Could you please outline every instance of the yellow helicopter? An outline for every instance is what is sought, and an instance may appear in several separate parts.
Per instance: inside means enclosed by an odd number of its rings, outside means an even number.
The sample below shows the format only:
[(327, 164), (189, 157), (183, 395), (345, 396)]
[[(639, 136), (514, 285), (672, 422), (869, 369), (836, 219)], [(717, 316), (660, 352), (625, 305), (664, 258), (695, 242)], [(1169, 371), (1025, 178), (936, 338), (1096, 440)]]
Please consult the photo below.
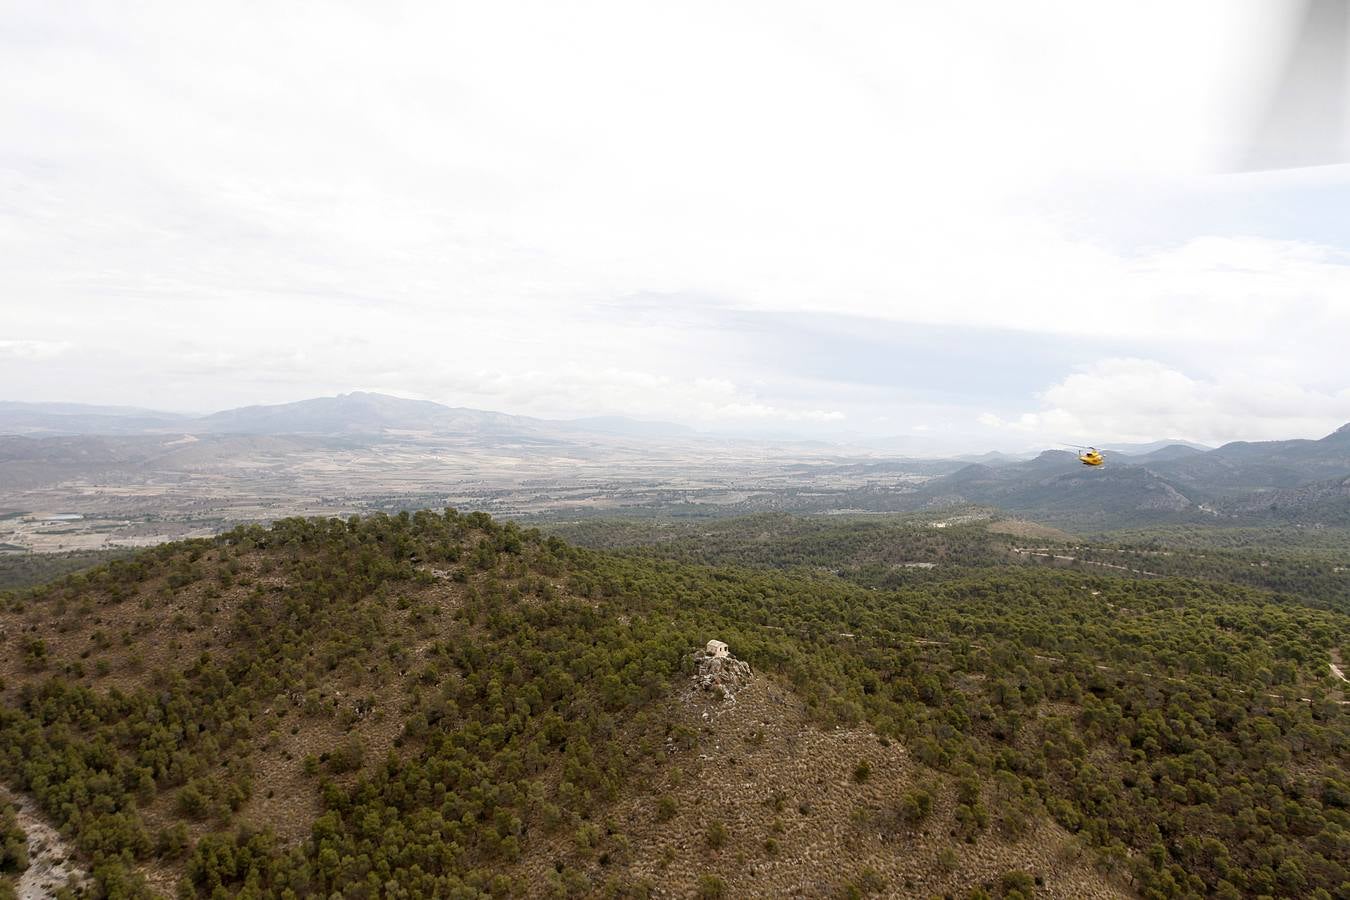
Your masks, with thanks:
[(1077, 445), (1061, 444), (1061, 448), (1075, 453), (1079, 462), (1086, 466), (1093, 467), (1099, 467), (1103, 465), (1105, 461), (1104, 457), (1101, 451), (1094, 447), (1085, 447), (1082, 445)]

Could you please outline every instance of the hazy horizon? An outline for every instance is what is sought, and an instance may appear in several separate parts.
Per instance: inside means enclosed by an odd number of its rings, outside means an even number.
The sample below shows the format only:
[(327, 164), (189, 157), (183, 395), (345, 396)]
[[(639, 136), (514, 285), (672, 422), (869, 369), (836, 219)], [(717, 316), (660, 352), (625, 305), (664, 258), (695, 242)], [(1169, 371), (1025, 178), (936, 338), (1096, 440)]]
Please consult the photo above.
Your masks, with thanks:
[[(127, 403), (106, 405), (53, 401), (32, 402), (0, 397), (0, 403), (31, 403), (35, 406), (75, 407), (68, 412), (108, 410), (121, 410), (128, 413), (161, 413), (193, 419), (255, 406), (281, 406), (362, 394), (402, 400), (427, 401), (451, 408), (466, 409), (474, 412), (497, 413), (549, 422), (563, 423), (614, 420), (615, 424), (628, 422), (640, 425), (667, 426), (688, 430), (692, 436), (703, 438), (820, 442), (855, 449), (869, 448), (883, 454), (890, 449), (894, 455), (940, 458), (979, 455), (994, 452), (1012, 455), (1030, 455), (1049, 449), (1072, 449), (1081, 445), (1077, 443), (1024, 441), (1020, 443), (1008, 442), (998, 446), (967, 442), (951, 437), (897, 434), (876, 436), (841, 431), (826, 435), (793, 432), (789, 429), (716, 427), (700, 428), (678, 420), (616, 415), (583, 415), (553, 419), (514, 412), (510, 410), (452, 406), (432, 398), (403, 393), (354, 389), (322, 397), (305, 397), (274, 404), (245, 404), (205, 410), (176, 410), (147, 407)], [(1145, 440), (1097, 442), (1104, 448), (1180, 443), (1213, 448), (1222, 444), (1205, 444), (1172, 435), (1159, 435)], [(1319, 440), (1342, 426), (1316, 434), (1290, 434), (1264, 440)]]

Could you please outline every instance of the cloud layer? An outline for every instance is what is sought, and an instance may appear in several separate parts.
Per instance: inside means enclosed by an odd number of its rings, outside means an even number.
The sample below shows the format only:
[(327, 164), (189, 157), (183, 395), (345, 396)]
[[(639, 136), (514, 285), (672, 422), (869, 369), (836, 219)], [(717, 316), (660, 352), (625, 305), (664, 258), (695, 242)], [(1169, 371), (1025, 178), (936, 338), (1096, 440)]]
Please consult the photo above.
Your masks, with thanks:
[[(945, 435), (950, 442), (1029, 442), (1067, 427), (1124, 437), (1301, 434), (1341, 415), (1348, 378), (1342, 347), (1350, 328), (1350, 265), (1344, 236), (1322, 227), (1312, 199), (1346, 192), (1345, 172), (1334, 168), (1300, 180), (1205, 175), (1230, 148), (1245, 78), (1271, 64), (1255, 3), (1136, 4), (1129, 17), (1040, 0), (972, 9), (874, 3), (710, 4), (537, 3), (248, 6), (146, 3), (132, 9), (20, 2), (0, 45), (0, 146), (0, 376), (8, 398), (130, 403), (200, 410), (364, 387), (543, 416), (623, 413), (721, 428)], [(1187, 399), (1156, 409), (1133, 394), (1156, 387)], [(1109, 397), (1110, 413), (1093, 414), (1087, 396)]]
[(1057, 434), (1069, 442), (1149, 441), (1166, 437), (1217, 444), (1232, 440), (1281, 439), (1292, 435), (1321, 437), (1350, 420), (1350, 388), (1324, 392), (1292, 383), (1249, 375), (1223, 381), (1196, 379), (1156, 361), (1140, 359), (1108, 359), (1068, 376), (1039, 395), (1040, 408), (1007, 421), (991, 413), (981, 417), (986, 425), (1041, 436)]

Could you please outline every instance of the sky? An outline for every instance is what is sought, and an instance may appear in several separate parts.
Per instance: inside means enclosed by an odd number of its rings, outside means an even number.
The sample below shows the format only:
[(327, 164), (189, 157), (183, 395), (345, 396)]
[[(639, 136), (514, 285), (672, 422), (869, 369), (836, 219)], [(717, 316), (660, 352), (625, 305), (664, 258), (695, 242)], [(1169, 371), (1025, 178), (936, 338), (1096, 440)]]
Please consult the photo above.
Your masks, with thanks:
[(943, 451), (1182, 438), (1201, 442), (1321, 436), (1350, 419), (1350, 165), (1267, 173), (1233, 171), (1277, 72), (1292, 26), (1277, 0), (1087, 2), (776, 2), (98, 3), (0, 1), (0, 399), (122, 404), (200, 412), (364, 389), (539, 417), (626, 415), (728, 433), (895, 439), (897, 446)]

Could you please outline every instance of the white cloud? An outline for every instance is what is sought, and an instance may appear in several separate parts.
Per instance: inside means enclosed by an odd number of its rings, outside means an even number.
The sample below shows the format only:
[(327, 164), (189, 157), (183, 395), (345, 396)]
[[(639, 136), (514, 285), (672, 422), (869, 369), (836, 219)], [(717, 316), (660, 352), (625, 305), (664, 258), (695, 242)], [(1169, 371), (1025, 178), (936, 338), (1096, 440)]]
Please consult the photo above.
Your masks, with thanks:
[(0, 358), (8, 358), (18, 360), (43, 360), (61, 355), (71, 348), (71, 343), (63, 341), (22, 340), (0, 340)]
[(1099, 444), (1114, 441), (1148, 441), (1161, 438), (1177, 438), (1210, 443), (1295, 437), (1321, 437), (1350, 420), (1350, 387), (1335, 391), (1320, 391), (1250, 375), (1215, 379), (1198, 379), (1158, 362), (1144, 359), (1107, 359), (1065, 378), (1040, 394), (1041, 408), (1007, 421), (990, 413), (980, 417), (981, 424), (1027, 434), (1043, 440)]
[(560, 370), (507, 372), (501, 371), (482, 371), (466, 374), (448, 373), (439, 380), (440, 396), (450, 393), (469, 403), (542, 415), (577, 416), (620, 413), (652, 419), (668, 416), (671, 409), (680, 409), (682, 420), (698, 426), (713, 427), (737, 423), (828, 423), (846, 420), (842, 411), (780, 406), (761, 400), (753, 390), (722, 379), (670, 377), (641, 371), (570, 366)]

